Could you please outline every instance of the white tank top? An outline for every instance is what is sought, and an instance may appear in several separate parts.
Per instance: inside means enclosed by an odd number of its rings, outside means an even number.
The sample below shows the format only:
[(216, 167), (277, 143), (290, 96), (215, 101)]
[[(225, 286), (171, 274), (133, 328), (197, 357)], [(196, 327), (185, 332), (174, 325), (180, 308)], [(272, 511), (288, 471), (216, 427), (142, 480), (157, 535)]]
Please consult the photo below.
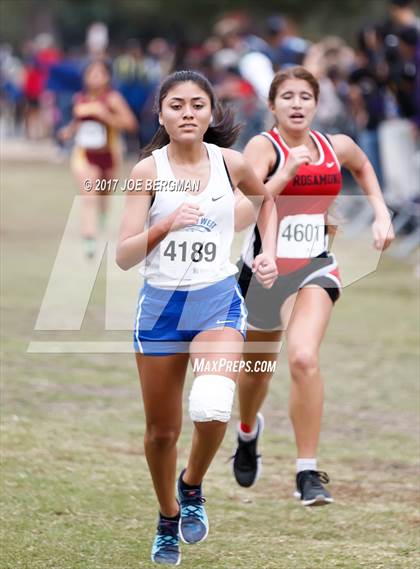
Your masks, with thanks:
[(147, 227), (151, 227), (160, 220), (168, 216), (184, 202), (197, 204), (204, 213), (196, 225), (170, 232), (164, 240), (150, 252), (140, 267), (140, 271), (150, 285), (160, 288), (183, 290), (191, 290), (208, 286), (236, 273), (237, 269), (230, 259), (232, 241), (234, 234), (234, 194), (220, 148), (214, 144), (204, 143), (208, 154), (210, 165), (210, 174), (207, 186), (199, 193), (194, 194), (187, 191), (176, 191), (176, 180), (168, 158), (167, 146), (152, 152), (156, 164), (157, 180), (175, 182), (166, 186), (166, 191), (155, 191), (155, 197), (149, 212)]

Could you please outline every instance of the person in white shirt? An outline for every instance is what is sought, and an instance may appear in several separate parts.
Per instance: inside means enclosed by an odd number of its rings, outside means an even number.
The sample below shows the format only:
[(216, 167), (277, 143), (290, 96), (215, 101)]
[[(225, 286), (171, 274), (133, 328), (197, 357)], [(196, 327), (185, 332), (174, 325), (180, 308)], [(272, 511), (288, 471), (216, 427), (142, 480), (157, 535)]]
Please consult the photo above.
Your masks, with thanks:
[[(140, 293), (134, 335), (134, 342), (146, 417), (145, 451), (160, 509), (157, 533), (152, 549), (152, 560), (156, 563), (180, 564), (179, 538), (186, 543), (196, 543), (206, 539), (209, 528), (201, 485), (205, 474), (222, 441), (231, 413), (237, 372), (233, 366), (241, 360), (246, 322), (246, 308), (235, 277), (236, 268), (229, 258), (234, 229), (234, 187), (238, 186), (244, 194), (257, 196), (262, 204), (257, 220), (262, 233), (262, 253), (255, 258), (253, 269), (262, 286), (271, 287), (277, 275), (274, 259), (276, 219), (272, 198), (239, 153), (228, 148), (234, 141), (238, 132), (231, 112), (220, 108), (208, 79), (193, 71), (178, 71), (164, 79), (158, 97), (159, 129), (132, 172), (132, 178), (143, 188), (127, 197), (117, 250), (117, 264), (125, 270), (143, 261), (142, 271), (147, 281)], [(182, 427), (182, 398), (185, 376), (190, 357), (193, 364), (200, 360), (203, 364), (201, 371), (194, 370), (196, 376), (189, 397), (189, 410), (194, 426), (192, 446), (186, 468), (180, 473), (175, 494), (177, 450), (176, 445)], [(147, 190), (150, 185), (156, 189), (152, 192)]]

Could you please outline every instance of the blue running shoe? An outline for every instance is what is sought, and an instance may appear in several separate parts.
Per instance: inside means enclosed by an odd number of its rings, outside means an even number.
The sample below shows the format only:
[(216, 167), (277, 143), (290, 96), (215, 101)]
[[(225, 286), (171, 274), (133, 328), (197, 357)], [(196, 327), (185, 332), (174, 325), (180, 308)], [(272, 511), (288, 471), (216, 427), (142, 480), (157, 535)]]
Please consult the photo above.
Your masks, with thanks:
[(209, 524), (206, 512), (204, 507), (205, 499), (202, 495), (201, 485), (197, 487), (192, 487), (188, 486), (183, 482), (182, 477), (186, 469), (181, 472), (178, 482), (178, 499), (180, 504), (181, 518), (179, 528), (180, 536), (183, 542), (189, 544), (197, 543), (205, 540), (209, 531)]
[(85, 253), (86, 258), (88, 259), (92, 259), (95, 257), (96, 253), (96, 242), (95, 238), (91, 237), (84, 237), (83, 240), (83, 245)]
[(157, 528), (157, 533), (152, 547), (151, 558), (154, 563), (161, 564), (166, 564), (179, 565), (181, 561), (181, 556), (179, 544), (179, 520), (171, 520), (163, 518), (159, 515), (159, 520)]

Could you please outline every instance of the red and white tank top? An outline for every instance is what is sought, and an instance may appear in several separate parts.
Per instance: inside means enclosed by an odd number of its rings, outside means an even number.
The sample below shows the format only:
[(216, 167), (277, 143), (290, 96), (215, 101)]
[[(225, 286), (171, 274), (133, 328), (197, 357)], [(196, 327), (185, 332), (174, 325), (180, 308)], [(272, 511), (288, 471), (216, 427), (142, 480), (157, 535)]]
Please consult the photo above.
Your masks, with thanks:
[[(310, 135), (318, 150), (318, 161), (300, 166), (294, 178), (290, 180), (281, 193), (275, 198), (279, 223), (277, 239), (276, 261), (279, 274), (286, 274), (299, 269), (308, 264), (312, 258), (326, 255), (328, 251), (328, 238), (326, 228), (326, 216), (329, 208), (341, 190), (342, 178), (339, 162), (331, 144), (326, 136), (316, 131), (311, 131)], [(277, 156), (276, 164), (268, 179), (279, 169), (283, 168), (289, 154), (290, 149), (276, 128), (262, 134), (272, 142)], [(242, 250), (242, 257), (247, 265), (251, 266), (253, 259), (261, 250), (261, 240), (256, 224), (250, 228)]]

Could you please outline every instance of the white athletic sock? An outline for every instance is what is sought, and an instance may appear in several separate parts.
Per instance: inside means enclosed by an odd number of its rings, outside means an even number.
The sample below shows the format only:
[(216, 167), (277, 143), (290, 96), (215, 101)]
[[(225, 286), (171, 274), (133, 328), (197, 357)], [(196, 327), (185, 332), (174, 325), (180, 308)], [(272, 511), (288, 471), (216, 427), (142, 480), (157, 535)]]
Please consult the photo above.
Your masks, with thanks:
[(296, 472), (298, 473), (305, 470), (317, 470), (317, 459), (315, 458), (297, 458), (296, 463)]
[(254, 428), (250, 433), (246, 433), (241, 430), (240, 425), (239, 423), (238, 425), (238, 434), (240, 439), (245, 442), (249, 442), (253, 440), (257, 436), (258, 428), (258, 417)]

